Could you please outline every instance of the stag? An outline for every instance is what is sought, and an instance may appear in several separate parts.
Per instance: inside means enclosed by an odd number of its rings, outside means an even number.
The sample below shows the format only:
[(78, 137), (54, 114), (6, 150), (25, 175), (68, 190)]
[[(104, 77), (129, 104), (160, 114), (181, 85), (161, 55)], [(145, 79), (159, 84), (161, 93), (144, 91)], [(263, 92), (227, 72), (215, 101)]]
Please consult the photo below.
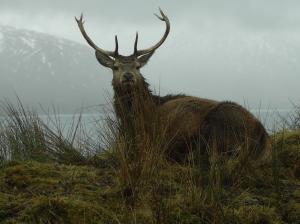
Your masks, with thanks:
[(203, 152), (214, 145), (221, 152), (231, 153), (238, 150), (241, 146), (246, 145), (250, 146), (251, 150), (251, 156), (258, 161), (269, 157), (270, 153), (270, 142), (269, 137), (264, 127), (258, 119), (242, 106), (236, 103), (227, 101), (221, 102), (192, 96), (182, 95), (170, 95), (162, 96), (156, 95), (149, 89), (149, 85), (139, 71), (149, 60), (154, 53), (165, 41), (170, 31), (170, 23), (168, 18), (160, 8), (160, 16), (155, 14), (157, 18), (164, 22), (166, 27), (163, 37), (153, 46), (146, 49), (138, 50), (138, 32), (136, 35), (133, 54), (128, 56), (120, 55), (118, 51), (118, 39), (115, 35), (115, 51), (106, 51), (96, 45), (87, 34), (84, 27), (83, 14), (79, 19), (75, 18), (82, 34), (86, 41), (95, 51), (96, 58), (100, 64), (111, 69), (113, 73), (112, 85), (114, 90), (114, 107), (117, 117), (126, 128), (130, 129), (130, 125), (133, 121), (135, 114), (134, 105), (138, 105), (142, 108), (148, 107), (152, 108), (163, 117), (163, 120), (168, 120), (168, 128), (167, 132), (171, 140), (169, 153), (170, 158), (177, 161), (181, 161), (190, 152), (189, 143), (194, 142), (201, 146)]

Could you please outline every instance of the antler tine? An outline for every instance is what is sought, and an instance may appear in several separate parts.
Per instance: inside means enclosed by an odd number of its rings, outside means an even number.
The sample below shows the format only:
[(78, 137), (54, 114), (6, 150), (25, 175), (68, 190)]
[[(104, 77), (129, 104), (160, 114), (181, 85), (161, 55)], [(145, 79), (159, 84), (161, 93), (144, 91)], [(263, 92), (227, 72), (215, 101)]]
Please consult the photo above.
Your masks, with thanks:
[(98, 47), (90, 38), (87, 34), (84, 27), (83, 13), (81, 13), (81, 15), (79, 19), (78, 20), (75, 16), (75, 19), (82, 34), (85, 39), (89, 45), (97, 51), (99, 51), (106, 55), (114, 57), (116, 52), (118, 52), (117, 39), (116, 42), (116, 48), (115, 52), (110, 51), (106, 51)]
[(161, 16), (161, 17), (155, 13), (154, 14), (156, 17), (162, 21), (166, 21), (164, 19), (166, 16), (161, 9), (160, 7), (159, 9)]
[(170, 31), (170, 23), (168, 18), (161, 9), (160, 7), (159, 9), (161, 16), (154, 14), (156, 17), (162, 21), (164, 21), (166, 25), (166, 29), (164, 34), (160, 41), (158, 43), (151, 47), (146, 49), (141, 50), (137, 50), (137, 36), (136, 38), (135, 45), (135, 49), (134, 53), (136, 56), (140, 56), (148, 53), (153, 52), (157, 49), (163, 44), (167, 37)]
[(116, 34), (115, 36), (115, 47), (114, 56), (115, 56), (119, 55), (118, 50), (118, 38)]
[(137, 56), (139, 55), (137, 55), (138, 53), (137, 47), (138, 41), (138, 32), (136, 32), (136, 36), (134, 46), (134, 55)]

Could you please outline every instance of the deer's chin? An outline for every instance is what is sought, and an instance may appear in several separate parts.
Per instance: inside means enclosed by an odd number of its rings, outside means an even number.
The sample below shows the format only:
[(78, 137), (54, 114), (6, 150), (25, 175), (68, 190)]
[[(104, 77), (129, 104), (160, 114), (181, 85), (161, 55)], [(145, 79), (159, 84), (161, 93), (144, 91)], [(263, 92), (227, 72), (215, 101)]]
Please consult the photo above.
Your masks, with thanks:
[(135, 84), (135, 82), (133, 81), (123, 81), (122, 84), (123, 87), (133, 87)]

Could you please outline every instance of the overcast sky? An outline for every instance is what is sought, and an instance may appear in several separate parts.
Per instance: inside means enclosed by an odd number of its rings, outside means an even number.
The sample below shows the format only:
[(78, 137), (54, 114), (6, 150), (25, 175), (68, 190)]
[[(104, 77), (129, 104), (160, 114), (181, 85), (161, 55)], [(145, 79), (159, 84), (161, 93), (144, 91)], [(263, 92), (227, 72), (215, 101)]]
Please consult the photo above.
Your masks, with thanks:
[[(158, 7), (162, 8), (168, 16), (171, 22), (171, 32), (165, 44), (157, 51), (143, 71), (146, 77), (155, 89), (161, 89), (161, 93), (174, 92), (182, 92), (203, 97), (221, 100), (232, 100), (248, 104), (252, 107), (277, 108), (289, 107), (291, 101), (299, 104), (300, 98), (300, 5), (300, 0), (197, 0), (192, 1), (156, 0), (141, 1), (137, 0), (115, 1), (89, 0), (80, 1), (74, 0), (1, 0), (0, 17), (0, 24), (33, 30), (51, 34), (86, 44), (79, 32), (74, 17), (83, 12), (86, 22), (86, 29), (94, 41), (103, 48), (110, 50), (114, 47), (114, 35), (118, 34), (121, 54), (132, 54), (135, 32), (140, 31), (140, 47), (147, 47), (159, 40), (164, 31), (164, 24), (152, 15), (158, 11)], [(111, 75), (108, 69), (106, 75)]]

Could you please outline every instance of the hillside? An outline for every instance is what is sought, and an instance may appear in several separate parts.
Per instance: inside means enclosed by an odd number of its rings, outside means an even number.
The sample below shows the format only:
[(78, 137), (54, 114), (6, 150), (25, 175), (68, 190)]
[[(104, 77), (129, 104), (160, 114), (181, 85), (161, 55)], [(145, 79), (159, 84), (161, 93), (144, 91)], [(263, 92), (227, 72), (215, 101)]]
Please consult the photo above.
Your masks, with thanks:
[(43, 123), (36, 114), (6, 105), (7, 118), (1, 123), (0, 140), (0, 223), (104, 223), (155, 223), (164, 224), (168, 223), (193, 224), (206, 223), (227, 224), (298, 224), (300, 219), (300, 129), (279, 131), (271, 136), (272, 144), (272, 154), (270, 159), (258, 164), (249, 154), (252, 149), (245, 145), (239, 146), (239, 153), (230, 155), (221, 152), (213, 147), (208, 149), (206, 153), (199, 155), (198, 151), (192, 151), (182, 163), (171, 161), (166, 150), (169, 141), (158, 121), (151, 135), (141, 127), (136, 138), (131, 139), (128, 131), (123, 135), (119, 133), (120, 124), (108, 114), (104, 124), (95, 123), (99, 136), (92, 140), (88, 129), (79, 120), (71, 127), (68, 136), (64, 137), (58, 120), (57, 129), (53, 129)]
[(40, 102), (43, 105), (53, 104), (58, 107), (64, 112), (70, 112), (82, 105), (87, 106), (103, 103), (104, 99), (101, 97), (106, 90), (110, 90), (110, 82), (111, 78), (105, 70), (99, 65), (94, 56), (94, 52), (88, 47), (66, 39), (60, 38), (46, 34), (26, 30), (22, 30), (6, 26), (0, 26), (0, 100), (6, 99), (15, 100), (15, 95), (19, 96), (25, 104), (37, 106)]
[[(279, 151), (277, 171), (269, 164), (259, 167), (248, 167), (239, 178), (231, 176), (235, 182), (219, 182), (216, 175), (219, 171), (203, 172), (196, 167), (167, 164), (149, 177), (144, 175), (137, 177), (139, 183), (135, 191), (135, 195), (128, 195), (124, 186), (122, 171), (111, 162), (104, 160), (96, 166), (86, 165), (68, 165), (59, 163), (19, 162), (11, 162), (3, 164), (0, 168), (0, 223), (144, 223), (184, 223), (188, 224), (199, 223), (238, 223), (249, 224), (300, 223), (300, 190), (299, 143), (300, 133), (289, 133), (284, 139), (284, 147)], [(276, 144), (282, 145), (282, 139), (278, 138)]]

